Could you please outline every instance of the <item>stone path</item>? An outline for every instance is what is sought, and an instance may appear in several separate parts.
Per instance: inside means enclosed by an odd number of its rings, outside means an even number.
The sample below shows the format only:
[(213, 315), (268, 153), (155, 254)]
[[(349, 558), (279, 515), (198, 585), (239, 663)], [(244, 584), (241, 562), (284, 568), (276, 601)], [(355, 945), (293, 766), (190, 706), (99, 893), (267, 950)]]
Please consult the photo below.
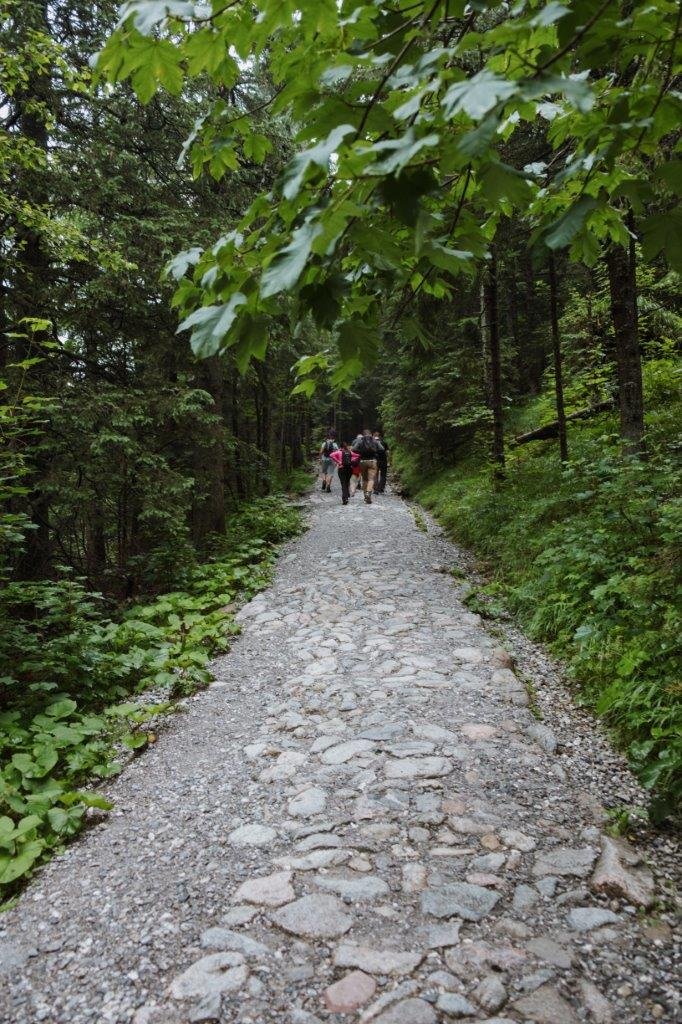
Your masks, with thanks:
[(453, 552), (440, 538), (418, 532), (407, 505), (386, 494), (367, 509), (358, 498), (344, 510), (335, 495), (314, 494), (310, 529), (280, 560), (275, 584), (240, 612), (244, 633), (216, 667), (217, 683), (172, 720), (155, 745), (109, 787), (116, 811), (44, 869), (14, 909), (0, 919), (0, 1020), (5, 1024), (180, 1024), (184, 1022), (433, 1024), (455, 1020), (565, 1024), (676, 1019), (674, 962), (669, 929), (644, 913), (656, 899), (655, 882), (632, 848), (605, 837), (598, 792), (567, 770), (553, 730), (535, 720), (509, 654), (458, 601), (453, 580), (433, 567)]

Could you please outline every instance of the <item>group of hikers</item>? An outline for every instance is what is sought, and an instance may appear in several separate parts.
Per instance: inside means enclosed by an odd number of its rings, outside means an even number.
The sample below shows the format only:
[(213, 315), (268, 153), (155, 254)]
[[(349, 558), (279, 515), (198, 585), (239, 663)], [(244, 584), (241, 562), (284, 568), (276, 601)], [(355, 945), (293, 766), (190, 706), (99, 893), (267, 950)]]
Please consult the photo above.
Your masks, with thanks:
[(388, 462), (388, 445), (379, 432), (365, 429), (351, 442), (337, 443), (335, 430), (330, 428), (320, 449), (321, 474), (323, 491), (331, 492), (332, 479), (336, 470), (341, 486), (342, 502), (345, 506), (361, 484), (365, 503), (372, 504), (372, 493), (383, 493), (386, 485)]

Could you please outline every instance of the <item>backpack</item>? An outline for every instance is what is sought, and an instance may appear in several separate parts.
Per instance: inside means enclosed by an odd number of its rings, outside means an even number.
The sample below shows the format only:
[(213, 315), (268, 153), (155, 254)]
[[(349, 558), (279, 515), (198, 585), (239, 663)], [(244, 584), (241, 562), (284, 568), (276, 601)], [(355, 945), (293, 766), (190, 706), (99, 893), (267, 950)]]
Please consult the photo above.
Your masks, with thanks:
[(346, 469), (351, 468), (352, 464), (352, 453), (347, 450), (342, 452), (342, 466)]
[(363, 435), (361, 439), (357, 442), (356, 450), (362, 459), (371, 459), (376, 458), (377, 452), (377, 445), (373, 438)]
[(324, 442), (323, 453), (325, 456), (329, 456), (337, 447), (335, 441), (328, 439)]

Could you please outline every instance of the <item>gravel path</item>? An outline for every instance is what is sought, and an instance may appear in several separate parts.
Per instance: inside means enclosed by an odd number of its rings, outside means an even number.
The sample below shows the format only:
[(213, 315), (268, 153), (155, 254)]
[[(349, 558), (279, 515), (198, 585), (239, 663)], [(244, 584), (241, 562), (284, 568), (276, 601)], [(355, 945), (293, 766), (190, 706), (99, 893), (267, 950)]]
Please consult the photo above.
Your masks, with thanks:
[(157, 743), (106, 789), (117, 805), (111, 815), (44, 869), (13, 910), (0, 918), (0, 1021), (4, 1024), (180, 1024), (203, 1021), (293, 1024), (352, 1021), (380, 1024), (434, 1024), (455, 1019), (560, 1024), (676, 1020), (673, 922), (664, 888), (674, 850), (671, 839), (629, 846), (606, 837), (603, 807), (615, 785), (633, 791), (622, 763), (546, 675), (535, 680), (548, 711), (541, 722), (532, 714), (522, 677), (539, 671), (538, 653), (518, 642), (519, 664), (461, 603), (462, 588), (439, 569), (462, 556), (436, 532), (420, 533), (406, 504), (387, 494), (366, 508), (358, 496), (344, 509), (333, 493), (311, 497), (311, 529), (281, 557), (274, 585), (241, 610), (243, 634), (216, 666), (216, 684), (198, 696), (162, 732)]

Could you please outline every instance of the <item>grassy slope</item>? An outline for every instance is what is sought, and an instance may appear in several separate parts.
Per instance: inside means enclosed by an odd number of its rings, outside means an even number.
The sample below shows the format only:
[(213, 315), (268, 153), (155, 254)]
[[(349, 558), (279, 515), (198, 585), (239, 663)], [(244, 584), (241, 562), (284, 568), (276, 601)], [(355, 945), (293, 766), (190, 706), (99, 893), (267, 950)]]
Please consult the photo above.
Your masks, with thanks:
[[(674, 364), (665, 360), (647, 365), (646, 380), (650, 458), (647, 463), (625, 462), (618, 456), (615, 416), (608, 414), (569, 427), (570, 465), (563, 471), (559, 464), (556, 440), (509, 447), (507, 482), (495, 485), (480, 454), (424, 479), (417, 461), (400, 452), (396, 461), (411, 492), (436, 515), (454, 538), (477, 551), (486, 564), (495, 591), (500, 592), (531, 636), (545, 641), (565, 659), (586, 703), (607, 719), (618, 741), (626, 747), (638, 776), (653, 793), (652, 812), (659, 818), (673, 809), (682, 792), (682, 689), (680, 683), (679, 637), (682, 633), (679, 578), (679, 544), (682, 506), (671, 441), (679, 431), (681, 405)], [(518, 411), (509, 425), (510, 436), (554, 418), (550, 396), (543, 396)]]

